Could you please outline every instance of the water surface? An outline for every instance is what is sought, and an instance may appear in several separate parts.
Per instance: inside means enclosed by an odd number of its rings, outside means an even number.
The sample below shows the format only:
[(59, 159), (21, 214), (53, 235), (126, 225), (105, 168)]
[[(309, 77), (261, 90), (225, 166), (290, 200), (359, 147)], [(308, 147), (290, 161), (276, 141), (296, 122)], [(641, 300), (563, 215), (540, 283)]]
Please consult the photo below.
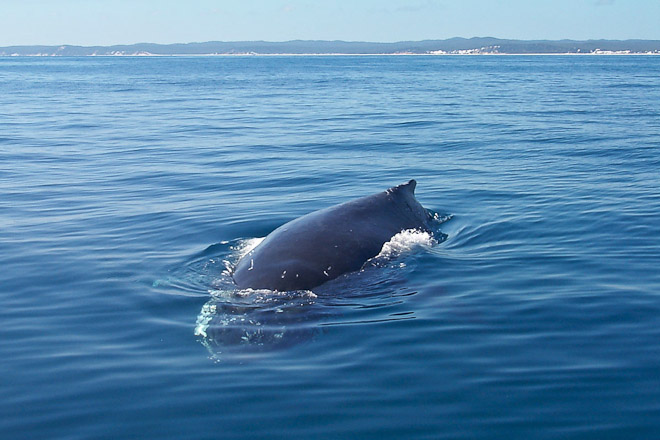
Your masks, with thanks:
[[(9, 439), (166, 438), (374, 438), (653, 438), (660, 429), (660, 243), (657, 235), (660, 206), (660, 58), (647, 56), (371, 57), (320, 57), (0, 58), (0, 356), (0, 437)], [(246, 247), (285, 222), (316, 209), (386, 189), (415, 177), (419, 202), (450, 219), (440, 225), (436, 243), (416, 242), (386, 260), (311, 293), (237, 293), (225, 273)]]

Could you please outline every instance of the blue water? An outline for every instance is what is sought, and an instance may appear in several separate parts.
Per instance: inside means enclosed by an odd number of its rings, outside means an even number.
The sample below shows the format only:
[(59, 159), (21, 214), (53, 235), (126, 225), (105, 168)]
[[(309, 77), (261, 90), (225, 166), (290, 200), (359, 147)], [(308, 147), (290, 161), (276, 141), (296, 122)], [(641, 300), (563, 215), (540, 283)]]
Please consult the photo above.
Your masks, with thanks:
[[(0, 439), (211, 439), (270, 438), (358, 439), (557, 438), (604, 439), (656, 438), (660, 425), (660, 56), (312, 57), (66, 58), (0, 58)], [(310, 212), (417, 178), (417, 197), (424, 206), (445, 216), (433, 243), (417, 243), (382, 262), (311, 293), (238, 292), (226, 272), (250, 244), (283, 223)]]

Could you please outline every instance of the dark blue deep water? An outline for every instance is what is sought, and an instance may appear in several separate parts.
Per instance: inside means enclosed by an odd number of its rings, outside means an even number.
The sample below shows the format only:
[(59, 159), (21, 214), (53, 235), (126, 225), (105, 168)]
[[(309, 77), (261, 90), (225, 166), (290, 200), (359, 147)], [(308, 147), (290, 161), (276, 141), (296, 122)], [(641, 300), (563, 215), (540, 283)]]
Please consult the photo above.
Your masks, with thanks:
[[(71, 58), (1, 58), (0, 67), (0, 439), (291, 439), (530, 439), (610, 439), (657, 438), (660, 428), (660, 56), (358, 57), (316, 57)], [(413, 178), (418, 179), (417, 197), (424, 206), (445, 216), (433, 243), (414, 243), (392, 256), (315, 292), (244, 292), (233, 289), (227, 271), (247, 247), (283, 223), (311, 211), (382, 190)]]

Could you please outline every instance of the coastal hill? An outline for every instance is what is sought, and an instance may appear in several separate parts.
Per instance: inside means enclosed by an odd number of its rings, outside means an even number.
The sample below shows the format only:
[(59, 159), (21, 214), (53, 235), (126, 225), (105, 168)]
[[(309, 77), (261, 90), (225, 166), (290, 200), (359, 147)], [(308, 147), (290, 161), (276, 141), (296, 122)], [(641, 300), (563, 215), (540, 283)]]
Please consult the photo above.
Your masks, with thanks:
[(240, 42), (213, 42), (174, 44), (161, 44), (143, 43), (128, 45), (100, 46), (76, 46), (72, 45), (52, 46), (16, 46), (0, 47), (0, 56), (66, 56), (157, 55), (198, 55), (271, 54), (581, 54), (660, 54), (660, 40), (514, 40), (485, 37), (473, 38), (454, 38), (443, 40), (406, 41), (390, 43), (332, 41), (311, 41), (299, 40), (283, 42), (250, 41)]

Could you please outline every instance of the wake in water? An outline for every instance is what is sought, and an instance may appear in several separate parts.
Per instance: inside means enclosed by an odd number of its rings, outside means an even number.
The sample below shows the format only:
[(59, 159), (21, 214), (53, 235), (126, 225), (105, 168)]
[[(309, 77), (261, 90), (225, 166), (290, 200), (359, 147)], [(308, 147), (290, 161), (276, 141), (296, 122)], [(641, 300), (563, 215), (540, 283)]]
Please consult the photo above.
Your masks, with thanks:
[[(417, 251), (433, 247), (448, 237), (437, 229), (433, 234), (416, 230), (404, 230), (383, 245), (379, 254), (366, 262), (359, 271), (345, 274), (312, 290), (282, 292), (267, 290), (238, 289), (230, 276), (236, 262), (261, 242), (263, 238), (244, 239), (212, 245), (157, 285), (168, 285), (188, 295), (210, 295), (210, 299), (203, 305), (197, 318), (194, 333), (208, 350), (213, 359), (242, 359), (294, 346), (313, 339), (325, 327), (334, 325), (361, 324), (396, 319), (412, 319), (415, 313), (390, 312), (394, 304), (401, 304), (401, 298), (416, 293), (405, 285), (406, 276), (410, 274), (409, 262), (425, 254)], [(452, 217), (435, 215), (435, 222), (438, 226)], [(365, 316), (364, 309), (371, 309), (369, 316)]]

